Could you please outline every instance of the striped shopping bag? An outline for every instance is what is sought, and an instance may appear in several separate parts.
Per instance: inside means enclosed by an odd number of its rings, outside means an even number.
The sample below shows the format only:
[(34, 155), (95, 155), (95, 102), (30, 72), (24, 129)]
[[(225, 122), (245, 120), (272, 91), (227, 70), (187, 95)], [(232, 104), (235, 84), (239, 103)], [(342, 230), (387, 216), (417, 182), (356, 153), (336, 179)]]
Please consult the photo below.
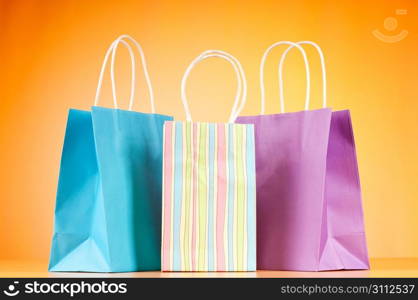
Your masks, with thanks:
[[(217, 50), (210, 50), (204, 52), (191, 63), (182, 78), (182, 99), (188, 122), (176, 121), (166, 121), (164, 127), (163, 175), (162, 271), (256, 271), (256, 236), (255, 173), (254, 132), (253, 125), (241, 124), (232, 124), (241, 110), (246, 99), (246, 86), (245, 75), (239, 62), (230, 54)], [(199, 62), (210, 57), (222, 57), (233, 65), (238, 78), (238, 90), (233, 110), (228, 124), (202, 123), (192, 122), (191, 116), (185, 94), (185, 84), (191, 70)]]

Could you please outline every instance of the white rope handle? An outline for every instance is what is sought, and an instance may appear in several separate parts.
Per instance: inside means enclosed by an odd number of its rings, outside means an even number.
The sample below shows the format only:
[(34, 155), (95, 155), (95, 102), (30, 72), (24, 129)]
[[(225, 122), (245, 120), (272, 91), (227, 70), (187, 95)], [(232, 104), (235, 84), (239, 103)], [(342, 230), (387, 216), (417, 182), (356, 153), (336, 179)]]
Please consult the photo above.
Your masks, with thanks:
[(219, 57), (224, 59), (231, 63), (237, 76), (237, 92), (235, 98), (234, 104), (229, 119), (229, 123), (233, 123), (238, 115), (244, 107), (246, 101), (247, 91), (247, 84), (245, 74), (241, 64), (235, 57), (228, 53), (220, 50), (207, 50), (202, 53), (192, 61), (186, 70), (183, 76), (181, 83), (181, 97), (183, 105), (185, 110), (187, 121), (192, 121), (192, 119), (186, 95), (186, 86), (187, 80), (192, 70), (196, 64), (205, 59), (212, 57)]
[[(266, 59), (268, 55), (272, 50), (274, 48), (280, 45), (289, 45), (298, 49), (302, 54), (305, 63), (306, 77), (307, 80), (306, 91), (305, 109), (309, 107), (310, 95), (310, 71), (307, 57), (306, 53), (302, 47), (295, 43), (288, 41), (281, 41), (273, 44), (267, 48), (262, 57), (260, 65), (260, 78), (261, 100), (261, 114), (265, 114), (265, 97), (264, 74), (264, 68)], [(284, 112), (284, 103), (280, 102), (281, 107), (281, 111)], [(282, 92), (282, 87), (280, 87), (280, 83), (279, 81), (280, 92)]]
[[(130, 103), (134, 100), (135, 80), (135, 57), (132, 49), (129, 44), (122, 40), (120, 41), (115, 40), (108, 49), (105, 55), (102, 65), (100, 73), (95, 97), (94, 106), (98, 106), (99, 102), (104, 74), (107, 64), (110, 53), (112, 52), (112, 59), (115, 53), (114, 48), (115, 50), (116, 43), (122, 43), (128, 50), (130, 55), (131, 61), (131, 84)], [(112, 89), (113, 100), (114, 108), (117, 109), (118, 105), (115, 93)], [(111, 73), (112, 87), (113, 89), (114, 83), (114, 77)]]
[[(130, 54), (134, 57), (131, 50), (129, 44), (125, 43), (125, 39), (130, 41), (135, 45), (140, 56), (142, 66), (148, 90), (150, 100), (151, 108), (151, 112), (155, 114), (155, 106), (154, 95), (152, 86), (149, 74), (145, 57), (143, 50), (139, 43), (129, 35), (124, 34), (118, 37), (112, 44), (106, 53), (100, 75), (99, 80), (98, 88), (96, 94), (95, 105), (98, 104), (101, 87), (102, 83), (103, 73), (105, 69), (110, 51), (112, 51), (111, 71), (111, 75), (112, 93), (115, 107), (117, 108), (116, 90), (116, 86), (114, 72), (114, 68), (116, 52), (118, 47), (119, 43), (123, 43), (125, 46), (129, 47), (128, 50), (130, 50)], [(131, 95), (129, 103), (129, 110), (132, 110), (134, 102), (135, 78), (135, 73), (133, 70), (132, 76)], [(131, 61), (135, 67), (135, 60), (134, 58)]]
[[(115, 98), (116, 96), (116, 92), (114, 76), (114, 67), (115, 55), (119, 42), (125, 39), (129, 40), (135, 45), (140, 56), (141, 62), (142, 67), (148, 90), (151, 107), (151, 112), (155, 114), (155, 103), (153, 89), (150, 78), (148, 70), (144, 52), (141, 46), (135, 39), (128, 35), (124, 34), (124, 35), (119, 36), (117, 40), (112, 56), (111, 71), (111, 76), (113, 77), (112, 82), (112, 91)], [(132, 110), (134, 102), (132, 98), (129, 105), (129, 110)]]
[[(317, 43), (310, 41), (301, 41), (294, 43), (298, 45), (307, 44), (312, 45), (317, 51), (319, 55), (320, 59), (322, 74), (322, 87), (323, 99), (322, 104), (323, 108), (327, 108), (327, 92), (326, 71), (325, 64), (324, 55), (322, 50)], [(283, 73), (282, 73), (284, 61), (289, 51), (293, 48), (294, 48), (294, 45), (290, 45), (285, 51), (282, 55), (280, 60), (279, 67), (279, 77), (280, 95), (280, 99), (281, 107), (283, 108), (282, 113), (284, 112), (284, 108), (283, 79)], [(305, 109), (309, 108), (310, 107), (306, 108), (306, 103), (305, 105)]]
[[(220, 50), (207, 50), (200, 55), (190, 64), (183, 77), (182, 82), (182, 100), (186, 113), (188, 122), (192, 120), (186, 96), (186, 85), (187, 79), (191, 71), (196, 64), (202, 60), (211, 57), (218, 57), (226, 59), (227, 61), (231, 63), (237, 76), (238, 80), (237, 91), (232, 111), (229, 120), (230, 123), (234, 122), (236, 118), (240, 112), (243, 108), (246, 101), (247, 91), (247, 85), (246, 80), (245, 73), (240, 63), (235, 57), (228, 53)], [(240, 104), (237, 111), (237, 106), (240, 101)]]

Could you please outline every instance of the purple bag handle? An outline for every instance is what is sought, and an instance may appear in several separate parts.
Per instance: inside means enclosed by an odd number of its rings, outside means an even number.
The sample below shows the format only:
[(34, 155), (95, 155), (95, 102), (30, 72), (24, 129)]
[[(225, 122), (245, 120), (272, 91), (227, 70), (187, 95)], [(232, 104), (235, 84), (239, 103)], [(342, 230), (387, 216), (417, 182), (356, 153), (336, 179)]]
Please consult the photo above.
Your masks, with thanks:
[[(300, 41), (295, 43), (296, 45), (307, 44), (314, 46), (318, 53), (320, 58), (322, 72), (323, 98), (323, 108), (327, 108), (327, 92), (326, 71), (325, 64), (324, 55), (322, 50), (317, 43), (310, 41)], [(285, 51), (282, 55), (280, 60), (279, 67), (279, 88), (280, 92), (279, 94), (280, 98), (281, 112), (284, 113), (284, 103), (283, 80), (283, 64), (286, 57), (288, 53), (291, 49), (295, 47), (295, 45), (290, 45)], [(305, 110), (309, 110), (309, 99), (306, 100), (305, 106)]]
[[(306, 89), (306, 93), (305, 109), (307, 109), (306, 107), (309, 107), (310, 95), (310, 71), (307, 57), (305, 52), (303, 48), (296, 43), (288, 41), (280, 41), (273, 44), (269, 47), (267, 49), (264, 53), (261, 60), (260, 67), (260, 79), (261, 101), (261, 114), (265, 114), (265, 97), (264, 74), (264, 68), (266, 59), (271, 50), (276, 47), (280, 45), (290, 45), (287, 51), (291, 48), (296, 47), (302, 54), (305, 63), (306, 77), (307, 82)], [(282, 113), (284, 110), (284, 104), (281, 100), (281, 107)]]

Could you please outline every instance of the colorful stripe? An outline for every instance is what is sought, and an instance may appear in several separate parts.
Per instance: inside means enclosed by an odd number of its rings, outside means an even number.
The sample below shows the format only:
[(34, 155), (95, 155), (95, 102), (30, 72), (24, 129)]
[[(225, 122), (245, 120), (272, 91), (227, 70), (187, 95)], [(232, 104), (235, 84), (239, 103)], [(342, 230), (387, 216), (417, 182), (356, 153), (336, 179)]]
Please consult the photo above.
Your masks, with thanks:
[(206, 159), (207, 143), (207, 127), (203, 124), (199, 124), (199, 134), (198, 141), (199, 146), (198, 163), (198, 183), (197, 181), (198, 189), (198, 221), (199, 225), (198, 238), (198, 270), (206, 270), (205, 265), (206, 251), (206, 232), (207, 226), (206, 222), (207, 216), (207, 190), (208, 186), (206, 173), (207, 173)]
[[(244, 164), (243, 151), (243, 128), (239, 127), (236, 131), (235, 147), (235, 152), (237, 157), (235, 161), (236, 163), (236, 178), (237, 176), (236, 185), (236, 203), (235, 207), (236, 215), (236, 225), (237, 231), (235, 240), (236, 244), (236, 252), (235, 256), (237, 259), (236, 266), (237, 270), (242, 271), (243, 269), (243, 254), (245, 246), (245, 241), (244, 232), (246, 227), (244, 215), (245, 203), (245, 192), (246, 188), (244, 184), (245, 180)], [(238, 245), (238, 241), (242, 241), (243, 244), (240, 248)]]
[(247, 207), (246, 211), (247, 215), (247, 256), (247, 270), (252, 271), (256, 271), (256, 247), (252, 247), (256, 242), (256, 196), (255, 181), (256, 183), (255, 174), (255, 152), (254, 131), (253, 126), (246, 128), (247, 132), (246, 137), (246, 171), (247, 181), (255, 184), (247, 184)]
[(227, 153), (228, 157), (227, 161), (228, 175), (227, 185), (228, 189), (228, 198), (227, 202), (228, 210), (228, 219), (227, 223), (228, 229), (228, 236), (227, 240), (228, 252), (227, 251), (228, 259), (228, 270), (234, 270), (234, 247), (236, 235), (234, 233), (234, 218), (236, 214), (234, 207), (235, 201), (234, 197), (235, 197), (235, 176), (234, 168), (235, 170), (234, 147), (234, 134), (233, 130), (234, 128), (233, 124), (227, 124), (228, 132), (228, 151)]
[(183, 147), (182, 140), (183, 136), (182, 131), (182, 123), (179, 123), (174, 126), (175, 130), (175, 143), (174, 166), (174, 207), (173, 226), (174, 230), (173, 237), (173, 264), (175, 269), (181, 269), (181, 261), (180, 236), (180, 231), (182, 199), (182, 195), (183, 189), (182, 190), (183, 172)]
[(208, 232), (207, 237), (208, 241), (207, 245), (208, 253), (208, 262), (207, 260), (208, 267), (208, 271), (215, 271), (214, 262), (214, 230), (213, 226), (214, 220), (213, 221), (214, 211), (214, 194), (215, 190), (214, 185), (215, 178), (214, 177), (214, 171), (215, 161), (214, 157), (215, 151), (215, 143), (214, 145), (215, 137), (215, 124), (209, 124), (209, 128), (208, 161), (209, 168), (208, 169), (208, 183), (209, 181), (208, 190), (208, 214), (207, 218), (208, 222)]
[(163, 222), (162, 265), (163, 271), (255, 271), (255, 250), (256, 244), (255, 233), (255, 162), (253, 125), (241, 124), (216, 124), (180, 122), (168, 121), (164, 127), (163, 200)]
[(191, 188), (193, 197), (192, 206), (192, 233), (191, 254), (192, 266), (191, 270), (193, 271), (197, 270), (197, 266), (196, 261), (197, 253), (196, 249), (197, 241), (197, 229), (196, 231), (198, 225), (197, 220), (197, 188), (195, 188), (193, 183), (197, 182), (197, 153), (198, 155), (197, 140), (198, 124), (192, 124), (192, 131), (191, 135), (193, 136), (192, 146), (193, 144), (192, 153), (193, 160), (192, 163), (193, 167), (192, 180), (192, 186)]
[(191, 136), (192, 134), (191, 129), (192, 123), (186, 123), (184, 127), (185, 131), (184, 133), (185, 139), (185, 166), (184, 170), (185, 174), (185, 178), (184, 193), (185, 197), (184, 202), (185, 202), (184, 209), (185, 218), (184, 223), (184, 254), (184, 269), (190, 269), (191, 265), (190, 253), (191, 241), (191, 231), (192, 227), (191, 225), (192, 203), (192, 198), (191, 196), (192, 192), (191, 188), (192, 178), (192, 151)]
[(224, 124), (217, 124), (217, 139), (218, 143), (217, 148), (217, 159), (216, 163), (218, 167), (218, 173), (216, 178), (217, 182), (217, 202), (216, 223), (217, 265), (217, 270), (222, 271), (226, 271), (225, 254), (224, 232), (225, 228), (225, 222), (226, 196), (226, 177), (227, 179), (225, 161), (226, 163), (226, 154), (225, 135), (226, 133)]
[[(179, 240), (180, 248), (180, 257), (181, 269), (186, 268), (185, 263), (186, 265), (186, 255), (185, 244), (186, 218), (186, 192), (185, 187), (187, 178), (186, 176), (182, 182), (181, 204), (180, 233), (180, 242)], [(181, 167), (182, 169), (182, 174), (185, 174), (185, 170), (187, 162), (186, 163), (187, 156), (186, 147), (185, 126), (182, 126), (182, 147), (184, 156), (182, 158), (183, 162)]]

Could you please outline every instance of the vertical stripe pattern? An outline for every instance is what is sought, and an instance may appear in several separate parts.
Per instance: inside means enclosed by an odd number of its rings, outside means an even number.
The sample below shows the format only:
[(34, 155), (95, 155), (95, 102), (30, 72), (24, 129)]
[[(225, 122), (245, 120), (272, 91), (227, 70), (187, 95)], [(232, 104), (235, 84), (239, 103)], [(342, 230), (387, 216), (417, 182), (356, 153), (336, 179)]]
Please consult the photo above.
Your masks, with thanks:
[(162, 263), (162, 271), (256, 271), (256, 235), (255, 177), (254, 129), (252, 124), (217, 124), (168, 121), (164, 126), (163, 198)]

